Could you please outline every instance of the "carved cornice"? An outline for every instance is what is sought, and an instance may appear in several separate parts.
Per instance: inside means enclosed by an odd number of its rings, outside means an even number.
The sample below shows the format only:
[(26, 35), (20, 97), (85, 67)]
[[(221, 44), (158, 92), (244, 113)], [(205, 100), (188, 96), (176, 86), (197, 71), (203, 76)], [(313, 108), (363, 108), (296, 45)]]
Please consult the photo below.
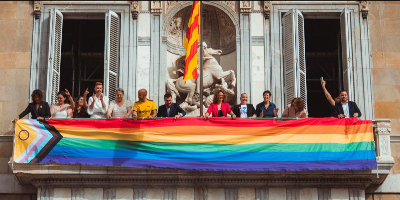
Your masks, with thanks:
[(240, 12), (243, 13), (250, 13), (251, 11), (251, 1), (240, 1)]
[(154, 13), (161, 13), (162, 11), (162, 7), (161, 2), (163, 1), (151, 1), (151, 12)]
[(361, 11), (363, 19), (367, 19), (369, 9), (368, 6), (368, 1), (360, 1), (361, 7)]
[[(220, 172), (175, 170), (171, 169), (153, 169), (120, 167), (95, 166), (72, 164), (15, 164), (11, 166), (15, 176), (21, 184), (33, 184), (37, 187), (45, 185), (72, 187), (83, 186), (103, 187), (105, 185), (115, 187), (175, 187), (181, 186), (186, 187), (192, 187), (198, 185), (210, 187), (260, 187), (266, 184), (270, 186), (279, 186), (286, 187), (298, 185), (310, 187), (356, 187), (365, 188), (372, 184), (381, 184), (384, 180), (389, 172), (385, 173), (379, 172), (379, 177), (376, 176), (376, 172), (372, 170), (347, 170), (335, 171), (331, 170), (323, 171), (274, 172), (250, 171), (228, 171)], [(378, 164), (380, 169), (382, 167)]]
[(39, 19), (40, 18), (41, 8), (41, 1), (34, 1), (34, 9), (35, 19)]

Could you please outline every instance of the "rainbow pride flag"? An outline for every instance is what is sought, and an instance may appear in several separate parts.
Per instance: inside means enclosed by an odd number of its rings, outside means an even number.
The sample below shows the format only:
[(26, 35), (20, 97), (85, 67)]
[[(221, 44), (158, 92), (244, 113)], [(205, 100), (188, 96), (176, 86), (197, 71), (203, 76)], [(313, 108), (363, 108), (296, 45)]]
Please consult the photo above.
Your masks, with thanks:
[(49, 120), (42, 122), (35, 120), (20, 120), (16, 123), (13, 159), (15, 163), (36, 163), (43, 164), (51, 162), (63, 163), (114, 166), (123, 166), (139, 168), (166, 168), (190, 170), (221, 171), (292, 171), (315, 170), (354, 170), (371, 169), (377, 167), (373, 136), (372, 122), (353, 118), (344, 119), (328, 118), (311, 118), (287, 121), (219, 118), (212, 118), (206, 121), (201, 118), (184, 118), (177, 120), (170, 118), (134, 121), (127, 119), (98, 120), (92, 119)]

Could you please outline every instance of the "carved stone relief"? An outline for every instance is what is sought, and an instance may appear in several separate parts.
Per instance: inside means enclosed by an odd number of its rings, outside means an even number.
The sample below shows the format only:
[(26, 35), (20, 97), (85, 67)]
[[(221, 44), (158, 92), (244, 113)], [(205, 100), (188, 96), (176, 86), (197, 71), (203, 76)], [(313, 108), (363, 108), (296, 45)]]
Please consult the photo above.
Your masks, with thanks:
[(180, 1), (167, 1), (166, 4), (166, 13), (174, 6)]
[(132, 1), (131, 13), (132, 12), (138, 12), (139, 10), (139, 2), (137, 1)]
[(41, 1), (34, 1), (34, 9), (35, 19), (39, 19), (40, 18), (41, 8)]
[(221, 48), (225, 49), (226, 48), (231, 49), (233, 48), (234, 49), (236, 45), (235, 42), (236, 35), (235, 34), (235, 28), (233, 24), (234, 23), (230, 23), (230, 19), (224, 13), (218, 9), (215, 9), (217, 16), (219, 27), (219, 31), (220, 35), (222, 35), (220, 43), (221, 47)]
[(240, 1), (240, 12), (251, 12), (251, 2), (249, 1)]
[[(203, 42), (203, 81), (203, 99), (204, 111), (213, 101), (214, 95), (221, 89), (224, 93), (228, 102), (232, 104), (236, 98), (235, 90), (236, 82), (235, 72), (232, 70), (224, 71), (214, 56), (221, 55), (222, 51), (207, 47), (207, 44)], [(186, 111), (188, 116), (197, 115), (200, 107), (200, 88), (198, 80), (189, 80), (185, 82), (183, 79), (183, 75), (185, 63), (185, 54), (176, 60), (178, 66), (175, 74), (180, 74), (178, 79), (168, 79), (166, 83), (168, 93), (172, 94), (172, 101), (177, 103)]]
[(223, 3), (227, 5), (229, 7), (234, 11), (236, 11), (235, 8), (236, 1), (223, 1)]
[(156, 13), (160, 13), (162, 12), (161, 1), (151, 1), (151, 12)]
[(272, 1), (264, 1), (264, 11), (266, 12), (270, 12), (270, 2)]
[(380, 142), (379, 140), (380, 146), (380, 152), (381, 156), (388, 156), (389, 154), (389, 136), (387, 135), (382, 135), (378, 138), (380, 138)]
[(174, 17), (170, 23), (168, 30), (168, 32), (167, 41), (172, 44), (178, 46), (183, 45), (183, 38), (182, 33), (183, 35), (182, 29), (183, 31), (183, 26), (185, 14), (184, 12), (179, 12)]

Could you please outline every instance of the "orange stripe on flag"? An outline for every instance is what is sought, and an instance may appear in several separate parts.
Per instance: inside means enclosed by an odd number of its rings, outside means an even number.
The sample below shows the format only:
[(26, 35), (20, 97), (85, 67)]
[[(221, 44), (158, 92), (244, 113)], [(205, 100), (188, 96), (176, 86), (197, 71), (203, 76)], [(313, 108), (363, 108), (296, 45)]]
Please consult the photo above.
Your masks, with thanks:
[(185, 68), (184, 72), (184, 76), (185, 84), (187, 80), (197, 79), (198, 78), (197, 69), (197, 49), (199, 38), (199, 1), (194, 1), (192, 6), (191, 15), (188, 23), (188, 27), (186, 32), (186, 36), (184, 42), (184, 47), (186, 50)]

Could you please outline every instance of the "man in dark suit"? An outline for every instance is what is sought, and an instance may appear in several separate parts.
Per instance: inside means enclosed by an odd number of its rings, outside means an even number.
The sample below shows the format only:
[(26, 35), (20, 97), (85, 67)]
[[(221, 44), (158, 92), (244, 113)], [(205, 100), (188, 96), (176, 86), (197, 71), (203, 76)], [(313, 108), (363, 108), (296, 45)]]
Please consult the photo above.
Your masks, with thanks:
[(165, 103), (164, 105), (159, 106), (157, 117), (173, 117), (176, 119), (177, 119), (186, 115), (186, 113), (178, 104), (174, 103), (172, 103), (172, 98), (171, 94), (168, 93), (164, 95), (164, 99)]
[(242, 118), (255, 118), (256, 116), (256, 112), (254, 106), (251, 104), (247, 104), (248, 100), (248, 96), (246, 93), (242, 93), (240, 97), (241, 104), (235, 105), (232, 110), (235, 115)]
[(341, 118), (360, 117), (361, 117), (361, 113), (356, 103), (352, 101), (348, 101), (348, 95), (346, 91), (341, 91), (339, 96), (340, 98), (340, 103), (336, 103), (334, 108), (333, 117)]

